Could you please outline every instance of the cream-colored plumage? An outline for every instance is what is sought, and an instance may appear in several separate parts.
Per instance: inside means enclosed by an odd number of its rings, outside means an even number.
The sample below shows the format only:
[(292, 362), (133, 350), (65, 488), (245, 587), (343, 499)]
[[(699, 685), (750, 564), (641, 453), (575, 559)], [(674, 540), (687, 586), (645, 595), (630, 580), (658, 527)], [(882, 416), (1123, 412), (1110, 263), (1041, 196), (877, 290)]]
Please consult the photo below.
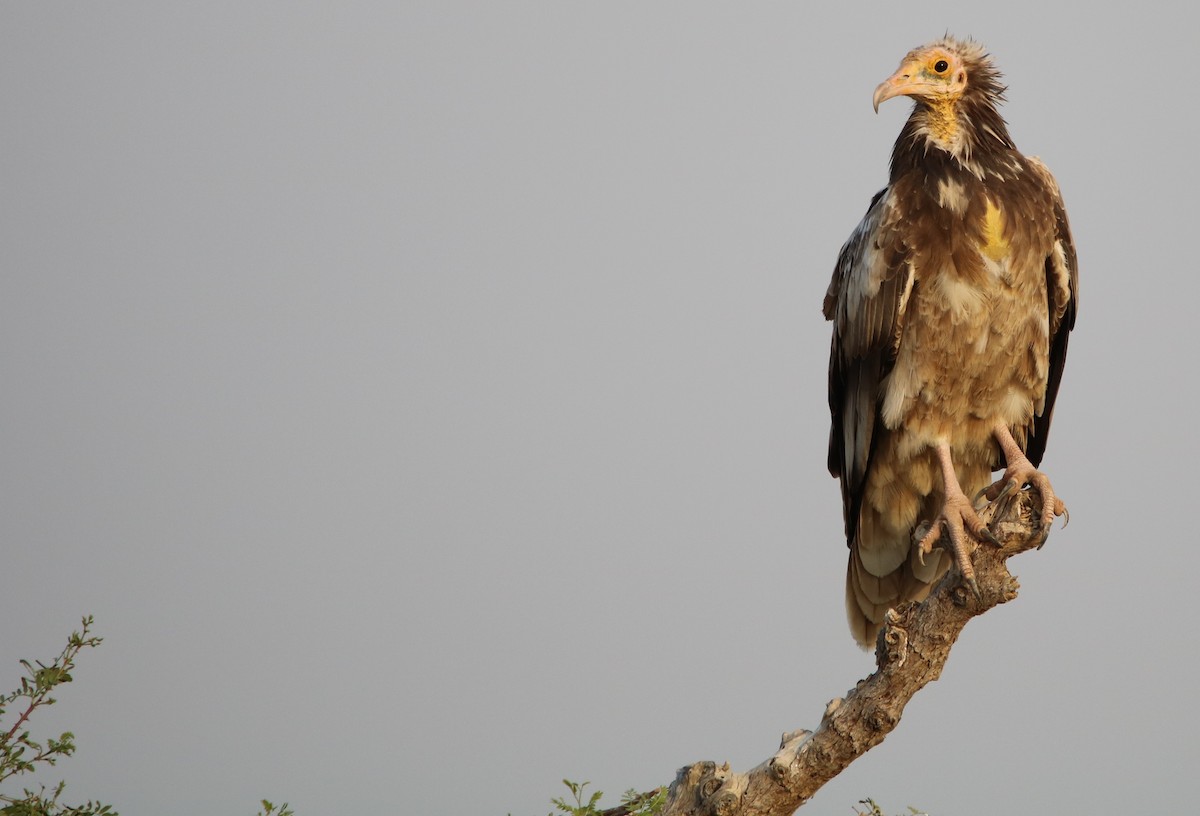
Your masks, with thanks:
[[(1003, 91), (989, 59), (977, 45), (948, 38), (910, 53), (897, 73), (876, 91), (876, 101), (900, 94), (912, 96), (917, 104), (894, 149), (889, 185), (874, 198), (865, 217), (843, 247), (825, 301), (825, 315), (835, 324), (830, 366), (830, 471), (841, 480), (848, 542), (847, 611), (853, 633), (863, 646), (871, 644), (888, 607), (923, 597), (953, 562), (970, 578), (969, 539), (988, 536), (967, 499), (989, 488), (992, 470), (1007, 465), (1010, 472), (987, 492), (994, 497), (1008, 481), (1035, 484), (1047, 500), (1046, 524), (1061, 504), (1035, 466), (1040, 462), (1074, 315), (1077, 286), (1074, 251), (1058, 186), (1042, 163), (1017, 152), (995, 107)], [(945, 550), (929, 550), (945, 526)]]

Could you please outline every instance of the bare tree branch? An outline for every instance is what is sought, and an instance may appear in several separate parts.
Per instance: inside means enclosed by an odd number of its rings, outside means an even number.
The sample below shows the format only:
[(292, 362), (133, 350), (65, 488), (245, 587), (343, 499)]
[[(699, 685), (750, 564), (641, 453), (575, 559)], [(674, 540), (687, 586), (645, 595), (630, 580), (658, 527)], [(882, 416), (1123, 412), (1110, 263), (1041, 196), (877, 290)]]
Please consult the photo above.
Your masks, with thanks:
[(1001, 545), (978, 545), (971, 557), (980, 594), (978, 598), (966, 588), (956, 570), (947, 575), (921, 604), (909, 603), (889, 612), (876, 647), (877, 671), (859, 682), (846, 698), (831, 700), (816, 732), (796, 731), (784, 734), (778, 752), (747, 773), (732, 772), (727, 763), (700, 762), (681, 769), (670, 790), (663, 816), (788, 816), (857, 758), (882, 741), (899, 722), (906, 703), (925, 685), (939, 678), (954, 643), (968, 620), (1016, 597), (1019, 584), (1006, 568), (1007, 558), (1036, 547), (1044, 540), (1039, 529), (1040, 500), (1035, 491), (1025, 490), (1001, 506), (989, 506), (981, 515)]

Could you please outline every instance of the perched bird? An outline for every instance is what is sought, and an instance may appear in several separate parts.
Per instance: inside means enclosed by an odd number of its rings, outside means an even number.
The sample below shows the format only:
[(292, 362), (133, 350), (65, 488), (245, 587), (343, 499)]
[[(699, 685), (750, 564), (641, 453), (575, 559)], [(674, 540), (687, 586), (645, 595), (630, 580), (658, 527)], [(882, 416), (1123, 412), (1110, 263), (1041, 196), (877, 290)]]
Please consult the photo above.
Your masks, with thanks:
[[(977, 513), (975, 500), (996, 500), (1028, 484), (1043, 498), (1042, 536), (1065, 508), (1038, 467), (1043, 455), (1077, 305), (1077, 261), (1059, 185), (1042, 161), (1019, 153), (997, 108), (1005, 92), (999, 73), (981, 44), (948, 37), (909, 52), (896, 72), (874, 90), (874, 106), (899, 95), (909, 96), (915, 105), (893, 148), (888, 185), (873, 197), (864, 218), (841, 249), (824, 303), (824, 316), (833, 323), (828, 395), (832, 420), (828, 466), (840, 480), (849, 553), (846, 598), (851, 631), (864, 648), (873, 645), (887, 609), (924, 596), (953, 563), (975, 588), (969, 554), (976, 540), (994, 540)], [(1003, 468), (1003, 477), (990, 485), (992, 472)]]

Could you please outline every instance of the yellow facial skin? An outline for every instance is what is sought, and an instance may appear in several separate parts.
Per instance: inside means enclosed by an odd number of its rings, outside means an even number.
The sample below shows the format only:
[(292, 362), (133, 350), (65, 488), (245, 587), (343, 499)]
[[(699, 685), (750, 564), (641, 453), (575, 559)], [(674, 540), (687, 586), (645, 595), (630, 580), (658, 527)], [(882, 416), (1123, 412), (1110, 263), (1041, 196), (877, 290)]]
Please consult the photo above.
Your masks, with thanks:
[(966, 72), (957, 56), (943, 49), (937, 48), (908, 55), (895, 73), (876, 88), (873, 98), (873, 104), (876, 111), (882, 102), (900, 95), (919, 97), (937, 106), (941, 103), (955, 101), (960, 98), (966, 86)]
[(897, 96), (909, 96), (920, 99), (928, 110), (922, 127), (936, 142), (952, 152), (960, 145), (960, 128), (956, 107), (966, 87), (967, 74), (960, 57), (946, 49), (935, 47), (927, 50), (910, 53), (895, 73), (876, 88), (872, 99), (876, 112), (882, 102)]

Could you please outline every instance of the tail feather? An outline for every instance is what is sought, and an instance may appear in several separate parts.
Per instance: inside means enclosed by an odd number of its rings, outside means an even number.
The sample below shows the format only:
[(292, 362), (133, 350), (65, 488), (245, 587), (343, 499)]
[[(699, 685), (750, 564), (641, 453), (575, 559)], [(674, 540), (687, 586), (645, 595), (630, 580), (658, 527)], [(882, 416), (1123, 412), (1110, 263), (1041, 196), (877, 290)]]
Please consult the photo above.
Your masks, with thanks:
[(851, 546), (847, 570), (846, 591), (846, 606), (849, 625), (854, 638), (865, 649), (873, 649), (887, 610), (909, 601), (919, 601), (927, 597), (934, 584), (944, 575), (952, 564), (948, 554), (938, 549), (926, 556), (924, 565), (920, 564), (913, 547), (909, 557), (892, 572), (884, 576), (873, 575), (863, 565), (856, 546)]

